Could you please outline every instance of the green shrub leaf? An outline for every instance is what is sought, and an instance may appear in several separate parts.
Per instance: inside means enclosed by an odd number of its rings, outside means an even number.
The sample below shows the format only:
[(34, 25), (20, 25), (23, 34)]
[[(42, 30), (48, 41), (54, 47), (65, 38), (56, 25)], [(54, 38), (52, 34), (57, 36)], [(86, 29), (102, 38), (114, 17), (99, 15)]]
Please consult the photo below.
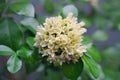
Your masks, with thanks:
[(87, 46), (87, 52), (92, 56), (95, 61), (100, 62), (101, 60), (101, 55), (99, 51), (96, 47), (92, 42), (92, 40), (88, 37), (83, 37), (82, 44)]
[(34, 7), (32, 4), (24, 1), (20, 1), (22, 2), (18, 2), (11, 4), (10, 9), (14, 12), (19, 15), (30, 16), (30, 17), (34, 17), (35, 12)]
[(26, 27), (28, 29), (35, 34), (38, 28), (39, 24), (36, 19), (29, 17), (27, 18), (25, 18), (19, 22)]
[(101, 60), (101, 56), (99, 51), (96, 47), (96, 46), (92, 44), (90, 48), (87, 49), (87, 52), (92, 56), (95, 61), (100, 62)]
[(28, 37), (27, 40), (26, 40), (28, 45), (32, 48), (33, 48), (35, 41), (33, 37)]
[(14, 50), (15, 50), (19, 49), (22, 44), (22, 35), (23, 37), (20, 26), (16, 24), (16, 23), (9, 19), (2, 19), (4, 20), (0, 21), (0, 34), (3, 34), (1, 35), (0, 36), (0, 44), (8, 46)]
[(96, 78), (99, 77), (100, 73), (99, 75), (99, 69), (97, 65), (97, 64), (89, 54), (85, 53), (82, 57), (82, 61), (83, 61), (85, 67), (88, 68), (88, 69), (92, 75)]
[(16, 53), (10, 48), (4, 45), (0, 45), (0, 55), (12, 55)]
[(83, 63), (81, 59), (79, 62), (74, 64), (74, 63), (67, 64), (63, 64), (61, 67), (61, 68), (63, 72), (66, 77), (72, 80), (77, 80), (77, 79), (80, 75), (83, 69)]
[[(0, 2), (0, 17), (3, 16), (3, 11), (5, 10), (6, 4), (4, 2)], [(6, 0), (2, 0), (4, 1)]]
[(62, 78), (59, 72), (49, 69), (46, 70), (47, 74), (45, 78), (47, 78), (44, 80), (62, 80)]
[(24, 59), (25, 57), (25, 59), (29, 57), (32, 53), (33, 52), (29, 52), (31, 51), (24, 47), (20, 48), (22, 49), (17, 50), (17, 55), (22, 58)]
[(7, 68), (9, 72), (14, 73), (15, 73), (21, 69), (22, 65), (22, 61), (15, 55), (14, 55), (10, 57), (7, 63)]
[[(23, 58), (25, 62), (33, 64), (35, 61), (34, 59), (33, 52), (34, 51), (27, 49), (29, 48), (23, 47), (21, 49), (17, 51), (17, 55), (22, 58)], [(34, 66), (35, 65), (33, 65), (33, 66)]]
[(69, 12), (70, 13), (73, 13), (73, 16), (77, 17), (78, 16), (78, 12), (77, 8), (73, 5), (69, 5), (65, 6), (62, 10), (62, 12), (63, 16), (67, 16)]

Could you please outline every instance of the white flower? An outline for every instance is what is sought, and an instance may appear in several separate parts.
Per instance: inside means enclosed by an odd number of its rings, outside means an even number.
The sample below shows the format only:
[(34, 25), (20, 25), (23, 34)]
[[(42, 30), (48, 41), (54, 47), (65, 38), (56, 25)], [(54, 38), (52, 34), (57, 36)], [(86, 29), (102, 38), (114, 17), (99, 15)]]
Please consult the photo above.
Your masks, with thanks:
[(39, 26), (39, 29), (37, 33), (36, 32), (35, 42), (36, 40), (35, 46), (39, 48), (39, 50), (43, 57), (45, 56), (49, 57), (46, 59), (51, 63), (62, 65), (64, 63), (70, 63), (71, 61), (75, 63), (76, 62), (77, 62), (79, 58), (83, 55), (84, 52), (86, 52), (86, 47), (85, 45), (81, 45), (82, 38), (82, 34), (86, 32), (86, 29), (82, 27), (86, 24), (84, 22), (80, 22), (80, 23), (77, 22), (77, 18), (73, 17), (71, 12), (66, 18), (62, 19), (62, 17), (61, 16), (55, 17), (47, 18), (43, 26)]

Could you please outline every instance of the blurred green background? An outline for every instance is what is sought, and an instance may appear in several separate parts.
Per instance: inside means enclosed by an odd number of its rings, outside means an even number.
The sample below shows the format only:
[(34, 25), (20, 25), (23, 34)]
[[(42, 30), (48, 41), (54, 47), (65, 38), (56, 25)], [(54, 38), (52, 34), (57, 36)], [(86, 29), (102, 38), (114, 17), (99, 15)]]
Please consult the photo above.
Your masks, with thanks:
[[(21, 40), (22, 38), (26, 40), (26, 37), (30, 36), (34, 37), (35, 30), (38, 25), (43, 23), (45, 19), (45, 18), (58, 15), (65, 14), (65, 11), (69, 10), (69, 8), (64, 9), (67, 6), (71, 6), (69, 5), (75, 6), (70, 8), (70, 10), (73, 10), (73, 12), (79, 12), (77, 13), (73, 13), (77, 15), (78, 21), (84, 21), (86, 24), (87, 32), (85, 35), (91, 40), (92, 40), (100, 52), (101, 58), (100, 60), (99, 60), (95, 58), (97, 62), (101, 65), (103, 71), (98, 79), (94, 79), (86, 72), (82, 72), (82, 74), (79, 80), (120, 80), (120, 29), (120, 0), (0, 0), (0, 44), (3, 44), (8, 46), (12, 48), (13, 50), (17, 51), (21, 47), (20, 45), (16, 45), (16, 43), (27, 46), (23, 44), (25, 40)], [(31, 59), (33, 65), (29, 65), (29, 63), (23, 63), (22, 69), (18, 72), (14, 74), (9, 73), (6, 69), (6, 63), (9, 57), (10, 56), (0, 56), (0, 80), (67, 80), (61, 73), (60, 71), (52, 66), (51, 66), (53, 69), (48, 68), (42, 64), (38, 65), (39, 61), (37, 63), (33, 62), (37, 60), (32, 60)], [(11, 35), (7, 35), (7, 33), (6, 29), (9, 25), (13, 27), (7, 32), (11, 31)], [(9, 44), (12, 42), (7, 41), (8, 37), (10, 37), (13, 36), (12, 41), (13, 45)], [(92, 51), (94, 56), (96, 51)], [(19, 29), (14, 26), (20, 26)], [(28, 45), (31, 45), (28, 40)], [(5, 20), (7, 17), (7, 23)], [(21, 44), (21, 42), (19, 41), (23, 41), (23, 43)], [(39, 58), (35, 56), (35, 59)], [(77, 7), (77, 11), (74, 11), (76, 9)], [(13, 39), (14, 37), (15, 35), (15, 39)], [(19, 10), (21, 9), (22, 11)]]

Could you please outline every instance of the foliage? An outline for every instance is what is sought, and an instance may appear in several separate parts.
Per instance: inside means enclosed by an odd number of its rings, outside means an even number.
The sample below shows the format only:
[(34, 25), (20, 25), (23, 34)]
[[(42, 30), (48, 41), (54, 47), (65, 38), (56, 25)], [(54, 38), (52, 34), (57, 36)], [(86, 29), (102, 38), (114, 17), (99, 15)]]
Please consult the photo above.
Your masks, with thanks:
[[(103, 50), (99, 51), (99, 49), (95, 46), (94, 41), (103, 42), (108, 40), (109, 36), (105, 29), (107, 29), (119, 31), (120, 29), (120, 24), (119, 20), (120, 15), (119, 4), (119, 0), (116, 1), (112, 0), (109, 3), (109, 0), (105, 0), (100, 2), (93, 5), (92, 0), (88, 1), (84, 0), (61, 0), (59, 4), (52, 1), (54, 0), (39, 0), (38, 2), (42, 4), (43, 10), (43, 16), (39, 15), (38, 15), (36, 7), (33, 3), (28, 0), (12, 0), (14, 1), (8, 0), (1, 0), (0, 3), (0, 35), (0, 55), (9, 57), (8, 62), (7, 60), (6, 66), (8, 71), (14, 74), (20, 70), (23, 70), (20, 68), (24, 67), (26, 71), (27, 76), (28, 75), (33, 72), (39, 72), (43, 71), (44, 73), (44, 78), (41, 74), (38, 78), (38, 80), (64, 80), (67, 78), (71, 80), (76, 80), (81, 77), (81, 80), (118, 80), (120, 79), (119, 75), (120, 73), (119, 66), (120, 54), (119, 50), (120, 48), (120, 44), (119, 42), (113, 46), (105, 46), (104, 45)], [(45, 56), (44, 58), (39, 54), (38, 49), (34, 47), (34, 42), (35, 44), (34, 38), (39, 25), (39, 24), (43, 23), (47, 15), (48, 16), (60, 15), (64, 18), (70, 12), (72, 12), (79, 20), (80, 21), (84, 21), (86, 24), (86, 28), (88, 28), (88, 30), (94, 26), (96, 26), (97, 30), (91, 35), (87, 34), (83, 38), (82, 44), (88, 45), (87, 46), (87, 51), (82, 57), (79, 61), (78, 63), (64, 64), (61, 66), (54, 66), (54, 65), (47, 62)]]

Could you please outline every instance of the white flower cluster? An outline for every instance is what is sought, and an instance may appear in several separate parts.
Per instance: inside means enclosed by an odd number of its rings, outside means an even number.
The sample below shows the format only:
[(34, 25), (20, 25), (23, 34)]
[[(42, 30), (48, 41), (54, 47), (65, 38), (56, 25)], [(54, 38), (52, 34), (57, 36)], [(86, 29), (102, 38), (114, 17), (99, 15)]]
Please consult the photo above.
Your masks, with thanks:
[(67, 17), (63, 19), (62, 18), (61, 16), (54, 17), (48, 18), (46, 20), (44, 24), (40, 26), (39, 27), (38, 31), (36, 35), (35, 40), (36, 41), (35, 46), (39, 48), (39, 53), (43, 55), (41, 56), (47, 56), (47, 60), (51, 63), (57, 64), (62, 65), (64, 63), (70, 63), (72, 61), (73, 63), (77, 62), (79, 58), (83, 55), (83, 52), (86, 52), (86, 46), (85, 46), (81, 44), (82, 39), (82, 35), (85, 31), (86, 33), (86, 29), (82, 27), (86, 24), (84, 22), (80, 22), (80, 23), (77, 22), (77, 18), (73, 17), (72, 14), (73, 13), (69, 13)]

